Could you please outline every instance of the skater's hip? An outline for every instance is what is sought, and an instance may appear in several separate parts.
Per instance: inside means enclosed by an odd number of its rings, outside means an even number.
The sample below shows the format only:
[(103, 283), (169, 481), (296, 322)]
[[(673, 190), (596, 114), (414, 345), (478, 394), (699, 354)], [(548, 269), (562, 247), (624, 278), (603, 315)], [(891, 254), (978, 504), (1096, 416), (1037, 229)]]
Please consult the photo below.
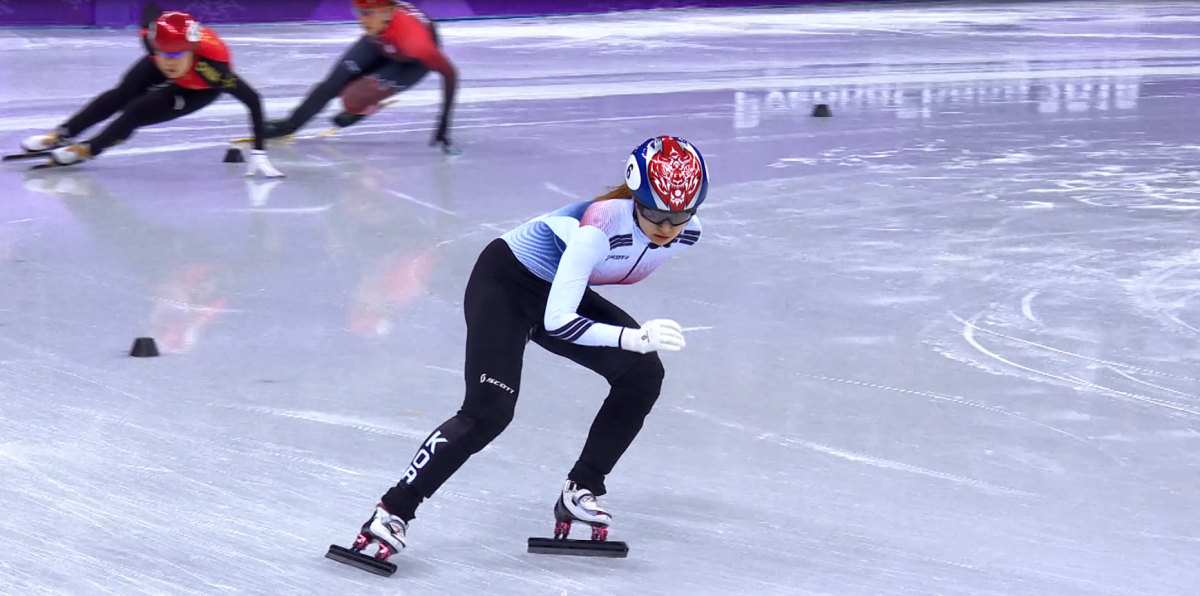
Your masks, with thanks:
[(463, 304), (469, 335), (473, 326), (482, 325), (486, 327), (507, 329), (527, 338), (542, 321), (549, 294), (550, 284), (529, 271), (503, 239), (498, 238), (489, 243), (481, 252), (467, 282)]
[(480, 276), (513, 290), (519, 289), (522, 294), (539, 297), (543, 302), (548, 296), (551, 284), (534, 274), (516, 255), (508, 243), (502, 238), (496, 238), (483, 249), (478, 257), (472, 277)]

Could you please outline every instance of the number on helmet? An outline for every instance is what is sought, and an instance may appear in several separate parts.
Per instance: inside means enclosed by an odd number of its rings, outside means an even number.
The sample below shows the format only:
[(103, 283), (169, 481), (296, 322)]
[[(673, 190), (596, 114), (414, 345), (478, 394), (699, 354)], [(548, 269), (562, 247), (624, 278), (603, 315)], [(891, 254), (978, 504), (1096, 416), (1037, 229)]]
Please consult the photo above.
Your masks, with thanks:
[(186, 40), (192, 43), (198, 43), (202, 37), (202, 32), (200, 24), (198, 21), (192, 21), (188, 27), (186, 33)]

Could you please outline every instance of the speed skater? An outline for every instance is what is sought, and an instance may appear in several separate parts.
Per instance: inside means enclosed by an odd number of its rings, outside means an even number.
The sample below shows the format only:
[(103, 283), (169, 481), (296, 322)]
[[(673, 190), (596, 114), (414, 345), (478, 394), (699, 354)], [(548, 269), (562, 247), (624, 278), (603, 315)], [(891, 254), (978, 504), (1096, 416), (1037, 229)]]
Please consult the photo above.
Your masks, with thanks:
[[(196, 112), (214, 102), (224, 93), (228, 93), (247, 106), (250, 113), (255, 139), (248, 163), (247, 175), (263, 174), (268, 177), (284, 176), (268, 160), (264, 146), (265, 134), (262, 104), (260, 94), (233, 71), (230, 48), (218, 35), (187, 13), (171, 11), (144, 22), (141, 37), (147, 53), (127, 71), (118, 85), (98, 96), (76, 114), (49, 133), (26, 138), (20, 145), (26, 154), (47, 155), (55, 166), (73, 165), (96, 157), (109, 148), (130, 138), (137, 129), (174, 120)], [(89, 128), (118, 113), (122, 113), (99, 133), (87, 141), (79, 142), (74, 139)]]
[[(642, 323), (595, 291), (592, 286), (633, 284), (642, 281), (666, 261), (699, 242), (702, 230), (697, 213), (709, 190), (708, 170), (697, 147), (675, 136), (659, 136), (645, 141), (627, 157), (622, 185), (590, 201), (580, 201), (535, 218), (501, 235), (483, 249), (467, 281), (463, 305), (466, 324), (465, 397), (457, 413), (437, 427), (418, 447), (401, 479), (382, 496), (349, 550), (335, 546), (327, 556), (383, 575), (395, 570), (387, 558), (407, 547), (409, 525), (422, 501), (429, 498), (473, 457), (499, 437), (512, 421), (520, 392), (524, 353), (529, 342), (592, 370), (607, 380), (610, 390), (591, 426), (579, 456), (565, 480), (554, 507), (556, 538), (565, 538), (576, 521), (593, 527), (593, 542), (605, 542), (613, 516), (597, 499), (607, 493), (606, 479), (638, 435), (661, 392), (665, 369), (657, 353), (685, 348), (683, 329), (672, 319), (654, 319)], [(361, 552), (373, 543), (379, 546), (373, 558)]]
[(342, 97), (343, 111), (334, 117), (333, 122), (338, 128), (348, 127), (379, 110), (383, 101), (395, 94), (417, 84), (433, 69), (443, 76), (443, 104), (436, 130), (431, 143), (448, 152), (453, 149), (449, 134), (449, 122), (458, 82), (457, 70), (442, 51), (435, 24), (425, 13), (408, 3), (394, 0), (353, 0), (354, 7), (366, 34), (344, 53), (324, 80), (314, 87), (304, 101), (286, 119), (267, 121), (267, 138), (277, 138), (293, 134), (313, 118), (336, 96)]

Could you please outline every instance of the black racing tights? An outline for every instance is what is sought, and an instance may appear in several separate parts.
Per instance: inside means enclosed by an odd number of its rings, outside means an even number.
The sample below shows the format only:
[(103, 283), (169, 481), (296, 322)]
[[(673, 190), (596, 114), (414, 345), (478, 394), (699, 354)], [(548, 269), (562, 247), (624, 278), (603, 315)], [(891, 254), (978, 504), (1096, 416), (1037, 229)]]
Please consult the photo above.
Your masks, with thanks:
[(73, 138), (120, 111), (121, 115), (86, 143), (94, 157), (108, 148), (131, 138), (136, 129), (176, 119), (195, 112), (219, 98), (221, 91), (214, 89), (193, 90), (182, 88), (172, 83), (158, 68), (150, 56), (146, 56), (127, 71), (118, 85), (97, 97), (59, 128), (59, 135), (65, 138)]
[[(542, 323), (550, 284), (532, 274), (518, 261), (504, 240), (496, 239), (483, 250), (469, 278), (463, 303), (467, 329), (465, 365), (466, 396), (459, 412), (436, 429), (419, 448), (403, 478), (381, 498), (387, 510), (407, 521), (415, 518), (415, 510), (422, 500), (429, 497), (468, 460), (500, 435), (512, 420), (519, 392), (525, 345), (531, 340), (551, 352), (571, 360), (605, 377), (611, 388), (593, 423), (583, 449), (567, 478), (598, 495), (606, 494), (604, 480), (640, 431), (661, 390), (665, 371), (656, 353), (641, 354), (610, 347), (582, 346), (548, 336)], [(589, 288), (583, 296), (577, 313), (594, 321), (635, 328), (640, 326), (631, 316)]]
[(429, 73), (429, 69), (420, 62), (397, 62), (383, 54), (371, 37), (364, 36), (343, 55), (324, 80), (312, 89), (304, 101), (287, 119), (285, 128), (287, 133), (298, 130), (315, 116), (350, 84), (364, 77), (375, 78), (378, 82), (378, 87), (390, 95), (415, 85)]

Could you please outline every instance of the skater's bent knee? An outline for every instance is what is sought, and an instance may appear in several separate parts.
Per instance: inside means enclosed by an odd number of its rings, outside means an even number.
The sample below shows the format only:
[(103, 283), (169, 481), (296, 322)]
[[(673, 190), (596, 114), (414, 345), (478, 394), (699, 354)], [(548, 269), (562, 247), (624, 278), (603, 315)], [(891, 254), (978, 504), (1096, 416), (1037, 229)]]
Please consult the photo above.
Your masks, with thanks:
[(480, 448), (498, 437), (511, 423), (514, 417), (515, 409), (514, 405), (503, 403), (494, 403), (486, 407), (465, 408), (458, 414), (471, 429), (470, 434), (477, 438)]
[(615, 384), (633, 386), (639, 389), (652, 392), (656, 395), (661, 388), (665, 375), (665, 370), (660, 359), (656, 353), (652, 352), (638, 357), (634, 365), (619, 378)]
[(501, 434), (511, 423), (514, 417), (514, 410), (510, 408), (497, 408), (485, 417), (478, 419), (478, 426), (482, 434), (488, 436), (490, 440), (495, 438)]
[(242, 100), (249, 103), (247, 105), (253, 105), (262, 101), (262, 96), (258, 91), (252, 88), (250, 88), (242, 92)]
[(343, 89), (354, 81), (354, 77), (341, 77), (335, 76), (322, 81), (313, 92), (311, 96), (325, 98), (327, 101), (339, 95)]

